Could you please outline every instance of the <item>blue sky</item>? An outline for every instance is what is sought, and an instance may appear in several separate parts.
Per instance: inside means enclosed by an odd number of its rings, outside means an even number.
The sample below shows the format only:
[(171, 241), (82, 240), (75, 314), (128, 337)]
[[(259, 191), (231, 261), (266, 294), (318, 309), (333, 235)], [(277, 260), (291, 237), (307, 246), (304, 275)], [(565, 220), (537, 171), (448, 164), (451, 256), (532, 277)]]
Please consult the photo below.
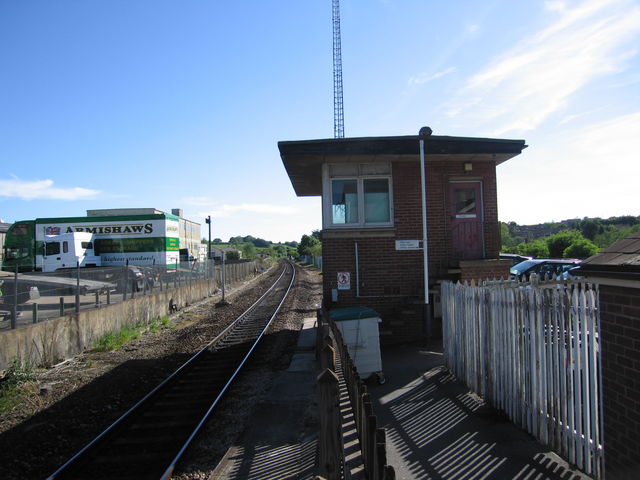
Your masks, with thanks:
[[(80, 216), (92, 208), (152, 207), (167, 211), (181, 207), (188, 218), (201, 222), (209, 214), (213, 220), (212, 235), (226, 240), (232, 235), (251, 235), (275, 241), (295, 240), (321, 226), (319, 198), (296, 198), (278, 154), (277, 141), (333, 137), (332, 29), (330, 0), (247, 0), (243, 2), (151, 0), (3, 0), (0, 4), (0, 216), (6, 221), (52, 216)], [(345, 136), (416, 135), (421, 126), (430, 125), (434, 134), (525, 139), (529, 147), (519, 156), (499, 167), (499, 219), (526, 224), (588, 216), (639, 215), (640, 156), (635, 141), (640, 132), (640, 2), (636, 0), (514, 1), (341, 0)]]

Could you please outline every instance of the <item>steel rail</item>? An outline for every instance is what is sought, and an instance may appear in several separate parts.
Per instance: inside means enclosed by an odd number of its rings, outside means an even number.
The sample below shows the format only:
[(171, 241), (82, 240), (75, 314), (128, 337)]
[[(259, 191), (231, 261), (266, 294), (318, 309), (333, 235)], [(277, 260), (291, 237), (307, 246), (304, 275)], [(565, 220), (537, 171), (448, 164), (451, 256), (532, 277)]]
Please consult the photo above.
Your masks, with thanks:
[[(271, 324), (287, 297), (295, 279), (295, 268), (291, 262), (287, 262), (287, 266), (279, 278), (274, 284), (261, 298), (265, 297), (276, 285), (284, 275), (287, 267), (292, 269), (292, 276), (286, 291), (271, 317), (237, 368), (233, 373), (208, 410), (189, 437), (169, 466), (162, 476), (161, 480), (169, 479), (177, 463), (209, 417), (217, 404), (234, 380), (249, 358)], [(251, 308), (259, 303), (257, 301)], [(241, 317), (247, 313), (245, 312)]]
[(99, 435), (79, 451), (46, 479), (49, 480), (59, 480), (65, 477), (68, 471), (84, 459), (88, 452), (97, 447), (98, 443), (104, 440), (113, 433), (115, 429), (130, 420), (134, 413), (138, 413), (156, 397), (161, 395), (163, 390), (182, 375), (200, 359), (228, 337), (232, 333), (243, 325), (256, 310), (267, 300), (270, 293), (279, 286), (288, 269), (291, 269), (291, 278), (278, 304), (268, 320), (262, 328), (250, 347), (206, 411), (200, 419), (160, 477), (152, 477), (163, 479), (169, 478), (177, 463), (208, 419), (221, 399), (233, 382), (270, 326), (288, 295), (295, 279), (295, 268), (291, 262), (286, 262), (285, 267), (279, 277), (265, 293), (217, 336), (146, 395)]

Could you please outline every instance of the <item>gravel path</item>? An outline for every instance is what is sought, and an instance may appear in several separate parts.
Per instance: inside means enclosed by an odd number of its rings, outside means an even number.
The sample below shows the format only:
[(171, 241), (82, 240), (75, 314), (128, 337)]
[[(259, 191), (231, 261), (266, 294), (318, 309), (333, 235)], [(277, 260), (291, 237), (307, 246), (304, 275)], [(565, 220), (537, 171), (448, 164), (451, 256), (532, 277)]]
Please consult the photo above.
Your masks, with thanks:
[[(0, 417), (0, 479), (43, 479), (114, 421), (158, 383), (214, 337), (259, 297), (279, 274), (280, 268), (273, 268), (261, 276), (238, 287), (227, 295), (230, 305), (221, 307), (215, 305), (219, 298), (213, 297), (183, 310), (171, 317), (176, 329), (164, 329), (157, 333), (148, 333), (113, 352), (88, 351), (54, 368), (39, 372), (36, 381), (24, 386), (25, 392), (18, 407)], [(181, 464), (174, 478), (189, 480), (210, 478), (210, 474), (226, 450), (239, 435), (259, 404), (262, 395), (267, 391), (276, 372), (287, 368), (303, 318), (314, 315), (321, 301), (321, 278), (315, 271), (299, 266), (295, 287), (257, 350), (254, 359), (248, 363), (236, 382)]]

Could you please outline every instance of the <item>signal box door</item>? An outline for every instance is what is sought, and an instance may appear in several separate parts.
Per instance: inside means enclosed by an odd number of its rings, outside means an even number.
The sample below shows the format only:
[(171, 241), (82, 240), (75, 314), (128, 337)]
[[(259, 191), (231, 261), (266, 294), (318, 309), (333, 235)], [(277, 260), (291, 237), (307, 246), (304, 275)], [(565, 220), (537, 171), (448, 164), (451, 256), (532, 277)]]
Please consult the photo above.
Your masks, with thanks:
[(480, 259), (484, 257), (483, 220), (482, 203), (482, 184), (479, 180), (471, 182), (449, 182), (449, 202), (453, 257), (458, 260), (473, 259)]

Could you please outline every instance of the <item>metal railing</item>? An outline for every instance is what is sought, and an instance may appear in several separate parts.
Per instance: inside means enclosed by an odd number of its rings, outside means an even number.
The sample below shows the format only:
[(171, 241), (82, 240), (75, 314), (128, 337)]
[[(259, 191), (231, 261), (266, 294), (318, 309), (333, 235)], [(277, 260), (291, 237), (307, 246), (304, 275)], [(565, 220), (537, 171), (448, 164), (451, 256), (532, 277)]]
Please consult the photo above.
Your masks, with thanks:
[(182, 262), (178, 264), (160, 265), (131, 265), (112, 267), (78, 268), (60, 270), (55, 272), (3, 273), (0, 279), (0, 330), (12, 329), (81, 311), (101, 307), (139, 297), (174, 289), (200, 281), (213, 280), (217, 289), (237, 282), (258, 271), (260, 267), (256, 261), (231, 261), (225, 263), (224, 268), (220, 262), (212, 260), (199, 262)]
[(299, 257), (300, 261), (304, 262), (306, 264), (312, 265), (321, 270), (322, 270), (322, 256), (316, 256), (304, 255)]
[[(319, 463), (320, 477), (330, 480), (341, 480), (350, 477), (350, 469), (347, 460), (347, 456), (343, 439), (343, 416), (345, 409), (341, 397), (345, 397), (353, 416), (364, 472), (369, 480), (392, 480), (396, 477), (394, 468), (387, 463), (386, 448), (386, 430), (378, 427), (378, 421), (366, 385), (359, 375), (358, 371), (340, 332), (326, 310), (319, 310), (317, 314), (318, 328), (316, 349), (319, 356), (322, 371), (318, 378), (319, 404), (320, 416)], [(344, 384), (345, 394), (341, 394), (340, 384)]]

